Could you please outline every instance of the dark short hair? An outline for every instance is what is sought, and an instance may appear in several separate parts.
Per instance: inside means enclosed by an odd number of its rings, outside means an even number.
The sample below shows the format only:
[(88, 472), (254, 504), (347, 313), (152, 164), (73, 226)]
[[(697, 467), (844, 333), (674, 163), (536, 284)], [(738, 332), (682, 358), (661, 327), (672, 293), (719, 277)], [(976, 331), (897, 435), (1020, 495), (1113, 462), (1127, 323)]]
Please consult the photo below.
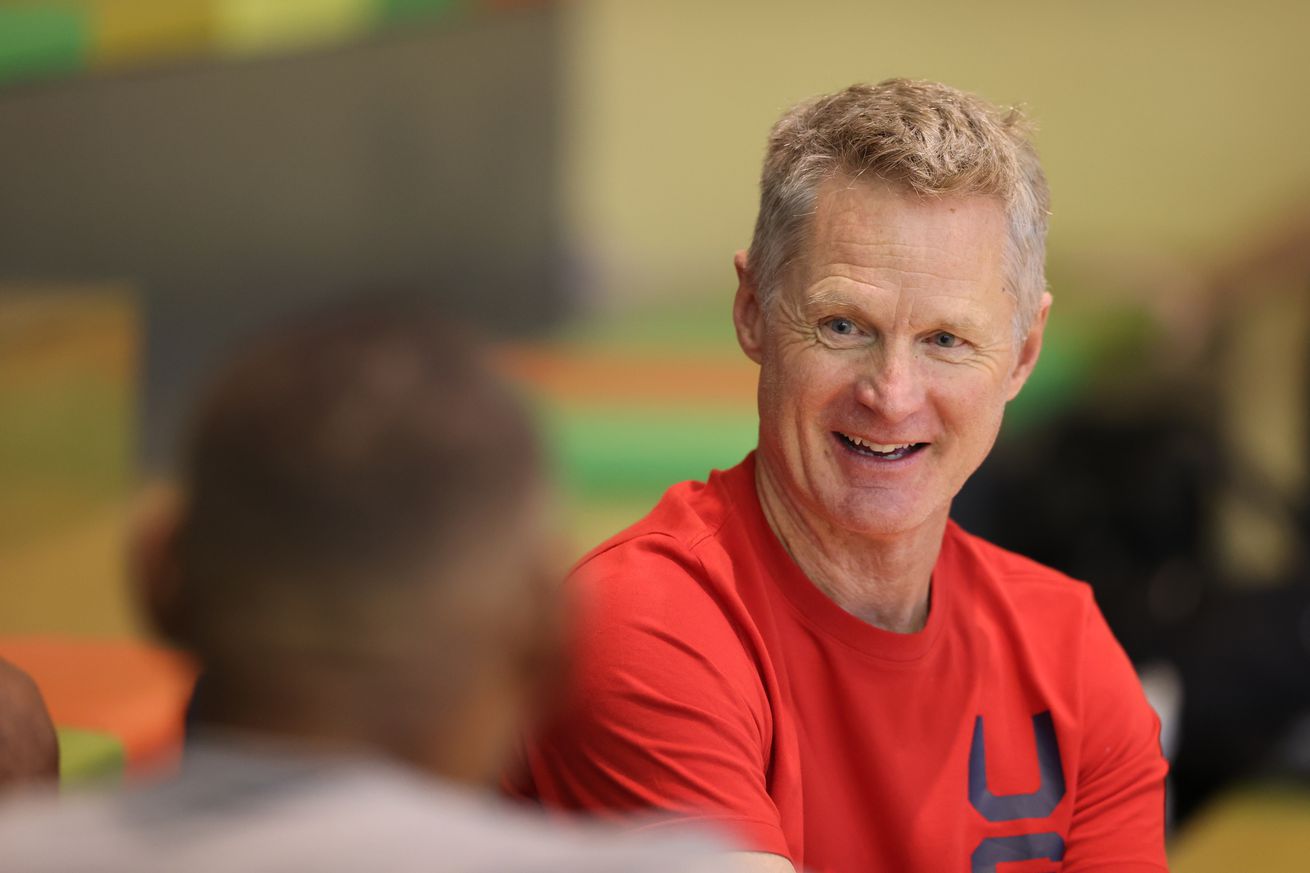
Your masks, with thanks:
[(186, 448), (182, 474), (187, 498), (176, 549), (180, 579), (181, 635), (204, 658), (206, 648), (237, 643), (209, 638), (241, 626), (241, 613), (275, 602), (307, 622), (326, 610), (349, 624), (352, 605), (369, 598), (402, 596), (420, 580), (429, 585), (432, 561), (462, 546), (470, 526), (483, 529), (524, 499), (538, 475), (540, 448), (525, 404), (493, 371), (477, 346), (422, 305), (355, 304), (270, 333), (226, 369), (199, 407)]

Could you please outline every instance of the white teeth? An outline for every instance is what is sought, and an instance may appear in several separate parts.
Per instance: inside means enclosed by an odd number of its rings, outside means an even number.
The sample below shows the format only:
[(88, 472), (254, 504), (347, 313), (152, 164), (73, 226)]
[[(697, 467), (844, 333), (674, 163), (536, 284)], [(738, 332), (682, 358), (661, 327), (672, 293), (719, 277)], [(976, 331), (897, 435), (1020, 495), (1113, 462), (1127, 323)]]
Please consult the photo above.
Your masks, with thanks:
[(848, 434), (846, 434), (847, 438), (852, 442), (857, 445), (879, 453), (888, 453), (913, 446), (915, 443), (895, 444), (878, 444), (870, 442)]

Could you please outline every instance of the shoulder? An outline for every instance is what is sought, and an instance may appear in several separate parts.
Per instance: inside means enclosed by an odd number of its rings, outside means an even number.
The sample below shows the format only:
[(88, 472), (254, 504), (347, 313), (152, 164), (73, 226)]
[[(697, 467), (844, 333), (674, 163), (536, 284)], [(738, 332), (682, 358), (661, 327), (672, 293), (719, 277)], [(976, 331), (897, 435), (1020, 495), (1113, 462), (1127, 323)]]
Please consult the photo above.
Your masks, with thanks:
[(953, 550), (957, 569), (971, 581), (971, 623), (1013, 643), (1017, 635), (1023, 638), (1023, 645), (1017, 648), (1030, 656), (1030, 666), (1049, 675), (1063, 675), (1073, 683), (1083, 713), (1134, 710), (1147, 734), (1151, 729), (1147, 706), (1133, 667), (1100, 611), (1090, 585), (1030, 559), (994, 545), (951, 525), (944, 548)]
[(966, 606), (961, 618), (988, 638), (993, 639), (1014, 657), (1023, 660), (1025, 668), (1057, 681), (1079, 698), (1091, 691), (1088, 677), (1112, 663), (1116, 666), (1100, 678), (1113, 677), (1124, 693), (1135, 693), (1137, 684), (1126, 659), (1098, 607), (1091, 584), (974, 536), (951, 524), (942, 551), (966, 595), (958, 599)]
[(574, 591), (588, 600), (648, 612), (697, 610), (724, 611), (723, 598), (730, 595), (734, 577), (720, 535), (736, 514), (733, 497), (735, 480), (750, 475), (744, 464), (724, 472), (714, 471), (706, 482), (682, 482), (670, 488), (652, 510), (637, 522), (594, 548), (578, 562), (569, 577)]
[[(81, 869), (116, 869), (112, 865), (94, 866), (107, 855), (123, 851), (123, 834), (115, 828), (109, 802), (98, 797), (59, 796), (51, 791), (37, 790), (10, 794), (0, 806), (0, 845), (4, 846), (5, 862), (14, 868), (30, 872)], [(78, 839), (68, 840), (68, 834), (78, 834)]]
[(577, 564), (578, 569), (649, 552), (674, 557), (693, 554), (705, 544), (713, 540), (734, 513), (733, 499), (734, 485), (749, 473), (744, 463), (727, 471), (713, 471), (707, 481), (685, 481), (670, 487), (652, 509), (639, 520), (589, 551)]
[[(544, 820), (491, 798), (436, 783), (418, 775), (382, 767), (337, 775), (235, 815), (230, 808), (185, 807), (162, 823), (141, 811), (155, 805), (155, 791), (91, 794), (63, 800), (29, 797), (7, 805), (0, 826), (8, 864), (31, 873), (88, 869), (135, 872), (177, 869), (198, 871), (311, 869), (328, 870), (386, 869), (400, 871), (434, 869), (530, 871), (693, 868), (725, 849), (715, 838), (693, 834), (661, 842), (629, 836), (611, 828)], [(166, 784), (158, 790), (174, 795), (174, 787)]]
[[(689, 831), (659, 843), (616, 827), (562, 815), (548, 819), (532, 809), (513, 806), (496, 797), (457, 786), (443, 784), (421, 775), (395, 769), (365, 774), (353, 783), (342, 781), (332, 803), (315, 809), (312, 817), (320, 823), (347, 822), (357, 831), (334, 854), (338, 859), (353, 854), (357, 862), (341, 869), (429, 870), (434, 862), (444, 869), (465, 870), (578, 871), (624, 869), (640, 871), (674, 868), (723, 852), (725, 845), (709, 834)], [(390, 857), (378, 855), (378, 847), (387, 847)]]
[(707, 483), (693, 482), (673, 486), (646, 517), (593, 550), (574, 569), (568, 582), (575, 606), (574, 682), (586, 689), (593, 710), (617, 687), (626, 701), (635, 687), (661, 690), (684, 698), (697, 696), (722, 702), (749, 700), (751, 708), (760, 708), (761, 646), (755, 616), (742, 597), (740, 562), (729, 555), (722, 534), (733, 522), (731, 478), (750, 474), (741, 467), (711, 475)]

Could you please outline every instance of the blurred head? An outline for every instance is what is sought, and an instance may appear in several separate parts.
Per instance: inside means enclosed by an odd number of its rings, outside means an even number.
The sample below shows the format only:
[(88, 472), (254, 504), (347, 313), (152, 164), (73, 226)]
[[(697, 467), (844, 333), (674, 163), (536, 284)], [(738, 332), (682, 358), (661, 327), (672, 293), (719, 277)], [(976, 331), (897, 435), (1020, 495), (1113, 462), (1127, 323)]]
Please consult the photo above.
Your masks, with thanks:
[(357, 309), (328, 315), (270, 336), (227, 369), (200, 407), (185, 455), (182, 490), (175, 509), (158, 513), (145, 560), (158, 621), (202, 662), (214, 708), (201, 716), (267, 730), (360, 738), (449, 776), (477, 780), (492, 773), (552, 654), (556, 637), (551, 535), (537, 439), (524, 407), (465, 339), (419, 308)]
[(19, 785), (57, 781), (59, 774), (58, 744), (52, 722), (39, 691), (28, 675), (7, 661), (0, 660), (0, 791)]
[(740, 282), (733, 314), (740, 344), (761, 365), (759, 470), (812, 524), (870, 536), (895, 535), (946, 519), (951, 500), (989, 452), (999, 429), (1005, 404), (1019, 392), (1037, 359), (1049, 303), (1042, 267), (1047, 195), (1040, 168), (1016, 114), (1003, 114), (978, 99), (938, 84), (892, 81), (876, 86), (857, 86), (794, 108), (774, 128), (765, 165), (761, 211), (752, 248), (735, 259)]
[(1006, 219), (1003, 246), (1005, 288), (1018, 299), (1016, 333), (1021, 336), (1031, 324), (1046, 288), (1044, 268), (1050, 194), (1037, 154), (1030, 141), (1030, 125), (1018, 109), (1001, 110), (978, 97), (936, 82), (890, 79), (875, 85), (860, 84), (798, 104), (778, 119), (769, 136), (761, 181), (760, 208), (746, 264), (766, 303), (785, 281), (807, 239), (820, 187), (837, 176), (880, 183), (927, 197), (947, 195), (994, 198), (1001, 206)]

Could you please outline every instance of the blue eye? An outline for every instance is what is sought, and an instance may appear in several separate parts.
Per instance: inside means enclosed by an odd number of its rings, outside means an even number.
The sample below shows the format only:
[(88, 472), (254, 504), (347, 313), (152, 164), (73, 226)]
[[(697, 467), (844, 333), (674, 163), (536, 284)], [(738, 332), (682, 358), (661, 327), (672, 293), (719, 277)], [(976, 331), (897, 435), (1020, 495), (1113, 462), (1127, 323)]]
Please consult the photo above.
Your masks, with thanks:
[(859, 331), (854, 322), (849, 319), (840, 317), (831, 319), (827, 323), (828, 328), (833, 332), (839, 335), (846, 336), (850, 336), (855, 334)]
[(933, 344), (941, 348), (955, 348), (963, 342), (956, 336), (946, 332), (939, 332), (932, 337)]

